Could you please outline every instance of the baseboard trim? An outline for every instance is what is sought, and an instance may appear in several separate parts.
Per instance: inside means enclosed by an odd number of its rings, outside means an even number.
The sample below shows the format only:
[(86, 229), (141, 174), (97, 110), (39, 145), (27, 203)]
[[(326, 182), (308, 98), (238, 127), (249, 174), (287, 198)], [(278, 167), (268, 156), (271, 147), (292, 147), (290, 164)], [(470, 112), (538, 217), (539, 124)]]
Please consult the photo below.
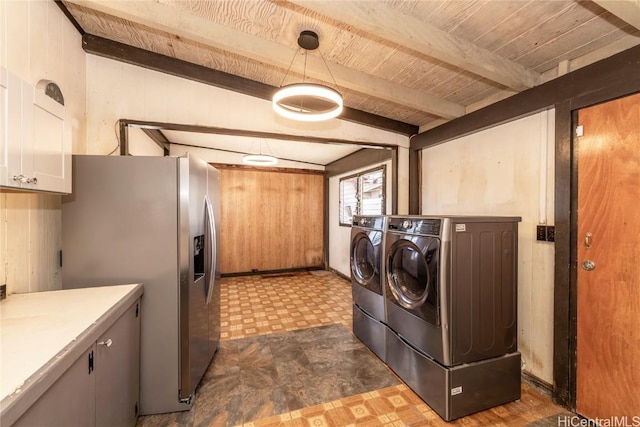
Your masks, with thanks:
[(551, 396), (553, 392), (553, 385), (534, 376), (526, 372), (522, 372), (522, 377), (524, 381), (533, 386), (545, 394)]
[(319, 270), (324, 270), (324, 268), (320, 266), (316, 267), (308, 267), (287, 269), (267, 270), (256, 270), (245, 272), (225, 273), (221, 273), (221, 277), (225, 278), (226, 277), (253, 276), (258, 275), (267, 276), (271, 276), (304, 272), (314, 271)]

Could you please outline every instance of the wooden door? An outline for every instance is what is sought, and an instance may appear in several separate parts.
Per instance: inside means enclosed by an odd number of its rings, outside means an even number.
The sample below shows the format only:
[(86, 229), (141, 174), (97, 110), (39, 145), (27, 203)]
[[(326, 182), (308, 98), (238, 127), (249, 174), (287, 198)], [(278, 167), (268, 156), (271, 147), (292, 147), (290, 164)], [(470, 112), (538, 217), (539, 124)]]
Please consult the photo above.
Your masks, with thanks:
[[(577, 325), (576, 412), (589, 418), (610, 419), (627, 416), (629, 422), (640, 413), (640, 278), (640, 94), (579, 110), (579, 123), (584, 135), (578, 138), (578, 223)], [(593, 269), (588, 272), (589, 265), (582, 265), (587, 261), (593, 261)]]
[(221, 270), (222, 274), (274, 271), (310, 267), (322, 267), (324, 263), (324, 176), (322, 172), (298, 170), (250, 168), (234, 166), (215, 165), (220, 171), (221, 222), (220, 239)]

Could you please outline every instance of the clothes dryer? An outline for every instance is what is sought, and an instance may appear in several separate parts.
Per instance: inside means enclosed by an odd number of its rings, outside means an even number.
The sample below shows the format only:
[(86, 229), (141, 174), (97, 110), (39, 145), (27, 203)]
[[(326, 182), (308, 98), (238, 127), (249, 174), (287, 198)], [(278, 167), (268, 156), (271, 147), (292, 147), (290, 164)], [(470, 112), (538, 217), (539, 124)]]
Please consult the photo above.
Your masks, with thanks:
[(519, 217), (483, 217), (393, 216), (388, 218), (387, 231), (385, 235), (385, 291), (387, 330), (387, 363), (396, 373), (444, 418), (448, 420), (520, 398), (520, 355), (517, 351), (517, 229)]
[(386, 225), (386, 216), (354, 216), (351, 233), (350, 262), (353, 304), (353, 333), (382, 360), (386, 362), (386, 338), (384, 288), (384, 232)]

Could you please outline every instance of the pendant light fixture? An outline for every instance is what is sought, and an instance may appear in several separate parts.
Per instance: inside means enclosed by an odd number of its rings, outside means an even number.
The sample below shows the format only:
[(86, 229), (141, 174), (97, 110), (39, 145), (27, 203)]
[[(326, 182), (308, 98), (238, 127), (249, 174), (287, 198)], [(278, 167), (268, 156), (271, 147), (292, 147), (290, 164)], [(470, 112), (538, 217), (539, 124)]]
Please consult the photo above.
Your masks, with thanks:
[[(343, 111), (343, 100), (341, 95), (337, 90), (321, 84), (306, 82), (306, 65), (308, 52), (319, 48), (319, 41), (317, 33), (309, 30), (301, 31), (297, 44), (306, 51), (303, 72), (303, 82), (291, 84), (285, 86), (281, 85), (272, 98), (272, 105), (275, 112), (284, 117), (300, 121), (322, 121), (336, 117)], [(319, 53), (336, 87), (337, 85), (321, 53)], [(298, 53), (297, 51), (283, 79), (283, 84)]]
[[(248, 154), (243, 156), (242, 160), (243, 164), (251, 165), (256, 166), (269, 166), (277, 164), (278, 160), (275, 156), (262, 154), (262, 143), (260, 140), (259, 145), (259, 154)], [(267, 141), (265, 141), (270, 153), (271, 151)]]
[(269, 166), (277, 164), (277, 158), (272, 156), (259, 154), (260, 155), (247, 155), (243, 156), (243, 163), (248, 165), (259, 166)]

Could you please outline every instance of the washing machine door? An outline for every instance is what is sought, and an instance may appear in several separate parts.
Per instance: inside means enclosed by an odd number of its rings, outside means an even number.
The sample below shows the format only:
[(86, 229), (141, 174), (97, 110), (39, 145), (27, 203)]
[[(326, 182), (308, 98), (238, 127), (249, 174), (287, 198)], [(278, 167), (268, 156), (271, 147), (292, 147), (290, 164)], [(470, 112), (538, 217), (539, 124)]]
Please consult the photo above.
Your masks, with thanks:
[(382, 240), (382, 232), (373, 230), (358, 230), (353, 233), (351, 243), (351, 248), (350, 261), (352, 281), (382, 296), (382, 286), (380, 278), (381, 270), (381, 261), (380, 257)]
[(389, 247), (387, 255), (387, 281), (388, 289), (391, 293), (392, 302), (408, 310), (432, 324), (439, 325), (439, 304), (437, 283), (438, 275), (439, 239), (433, 237), (411, 236), (404, 238), (399, 238)]

